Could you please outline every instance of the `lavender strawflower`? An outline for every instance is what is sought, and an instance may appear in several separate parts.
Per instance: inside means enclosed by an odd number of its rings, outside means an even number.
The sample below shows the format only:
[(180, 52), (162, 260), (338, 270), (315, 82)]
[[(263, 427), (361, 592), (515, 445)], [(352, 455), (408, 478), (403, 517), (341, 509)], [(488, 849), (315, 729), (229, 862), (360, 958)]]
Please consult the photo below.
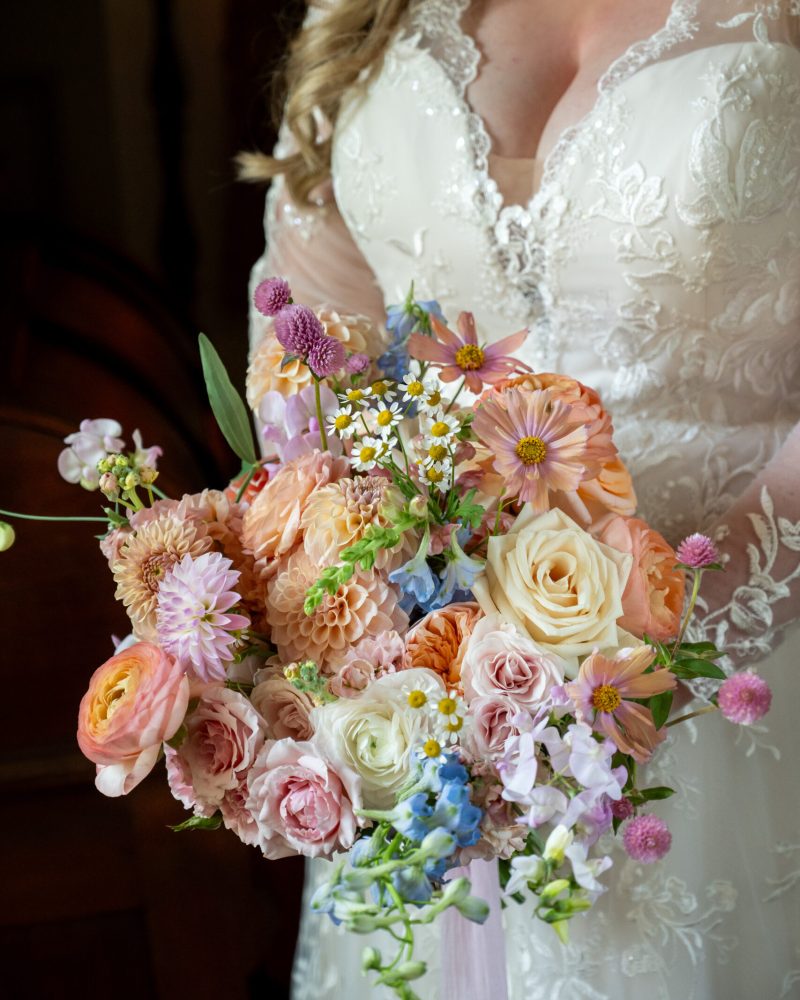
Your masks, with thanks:
[(255, 290), (253, 300), (256, 308), (263, 314), (267, 316), (274, 316), (290, 303), (291, 297), (291, 291), (288, 283), (284, 278), (272, 277), (258, 284)]
[(275, 333), (279, 342), (287, 351), (304, 358), (320, 340), (326, 337), (324, 326), (311, 309), (299, 304), (292, 304), (284, 307), (275, 317)]
[(332, 337), (324, 336), (317, 339), (308, 352), (307, 363), (313, 374), (320, 378), (330, 376), (343, 368), (345, 361), (345, 348), (341, 342)]
[(664, 857), (668, 852), (671, 846), (671, 835), (665, 822), (657, 816), (651, 815), (643, 815), (630, 820), (626, 825), (623, 835), (623, 844), (628, 855), (635, 860), (647, 864), (652, 863)]
[(702, 569), (720, 562), (720, 557), (718, 551), (713, 541), (707, 536), (696, 532), (684, 539), (680, 544), (676, 553), (678, 562), (692, 569)]
[(721, 685), (718, 692), (718, 702), (719, 708), (725, 718), (737, 724), (750, 725), (761, 719), (769, 710), (772, 698), (771, 690), (766, 681), (755, 673), (747, 671), (729, 676)]

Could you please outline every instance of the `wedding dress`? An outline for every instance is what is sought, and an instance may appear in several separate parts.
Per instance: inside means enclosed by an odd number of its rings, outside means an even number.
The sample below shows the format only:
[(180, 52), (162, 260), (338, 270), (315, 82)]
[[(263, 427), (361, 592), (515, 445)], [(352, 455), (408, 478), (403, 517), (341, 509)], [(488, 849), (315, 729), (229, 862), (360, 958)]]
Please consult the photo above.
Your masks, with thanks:
[[(699, 619), (707, 634), (731, 651), (728, 670), (755, 662), (774, 690), (773, 708), (762, 724), (740, 729), (713, 714), (677, 727), (647, 770), (648, 784), (670, 784), (680, 794), (652, 808), (672, 829), (673, 849), (662, 862), (644, 867), (610, 846), (615, 866), (602, 877), (609, 889), (590, 914), (572, 920), (570, 945), (562, 946), (550, 928), (534, 922), (529, 907), (511, 904), (504, 912), (510, 1000), (622, 1000), (638, 997), (699, 1000), (800, 997), (800, 809), (796, 764), (800, 759), (800, 629), (800, 431), (800, 323), (800, 0), (676, 0), (662, 29), (629, 47), (608, 69), (585, 116), (565, 131), (544, 162), (541, 182), (527, 205), (507, 205), (490, 171), (490, 142), (486, 126), (467, 104), (467, 86), (481, 70), (480, 52), (459, 24), (469, 0), (426, 0), (413, 6), (363, 99), (346, 100), (334, 133), (332, 169), (335, 205), (299, 211), (276, 181), (267, 202), (268, 251), (253, 271), (253, 283), (274, 272), (289, 275), (297, 298), (379, 314), (383, 304), (403, 302), (412, 280), (417, 299), (437, 299), (452, 323), (463, 307), (472, 310), (485, 341), (531, 326), (521, 355), (534, 369), (567, 373), (598, 389), (613, 418), (618, 447), (635, 480), (641, 514), (673, 543), (694, 530), (716, 531), (732, 569), (716, 576)], [(367, 941), (309, 914), (304, 918), (295, 969), (294, 1000), (357, 999), (372, 995), (360, 971), (360, 951)], [(425, 999), (449, 995), (438, 979), (440, 951), (434, 930), (420, 944), (431, 971), (418, 987)]]

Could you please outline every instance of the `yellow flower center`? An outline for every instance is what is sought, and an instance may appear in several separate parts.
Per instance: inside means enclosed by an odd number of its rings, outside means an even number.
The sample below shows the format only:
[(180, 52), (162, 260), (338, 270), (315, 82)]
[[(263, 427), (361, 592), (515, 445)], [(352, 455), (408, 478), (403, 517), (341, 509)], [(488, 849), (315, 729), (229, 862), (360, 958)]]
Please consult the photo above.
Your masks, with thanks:
[(515, 449), (516, 453), (525, 465), (539, 464), (546, 458), (547, 452), (547, 447), (544, 441), (540, 437), (530, 436), (524, 436), (517, 444)]
[(434, 468), (427, 470), (427, 478), (429, 482), (433, 483), (437, 483), (442, 481), (444, 477), (443, 472), (437, 469)]
[(447, 457), (447, 449), (444, 445), (435, 444), (430, 447), (428, 451), (428, 456), (434, 461), (440, 462)]
[(428, 739), (423, 746), (423, 751), (425, 755), (431, 758), (434, 758), (439, 756), (441, 752), (441, 745), (434, 739)]
[(406, 392), (408, 395), (413, 397), (421, 395), (424, 390), (423, 384), (419, 381), (416, 380), (409, 383), (406, 387)]
[(438, 390), (434, 390), (428, 395), (427, 400), (427, 404), (432, 407), (438, 406), (441, 402), (441, 394)]
[(480, 369), (484, 362), (484, 351), (481, 347), (471, 344), (467, 344), (459, 348), (455, 354), (455, 360), (457, 365), (464, 371), (474, 371)]
[(363, 391), (358, 388), (351, 388), (346, 394), (349, 401), (354, 402), (359, 402), (363, 399), (364, 395)]
[(377, 420), (378, 425), (382, 427), (386, 427), (391, 425), (393, 421), (393, 414), (388, 410), (383, 410), (378, 413)]
[(359, 454), (360, 461), (363, 463), (368, 463), (373, 461), (376, 456), (376, 450), (370, 446), (365, 446), (360, 449)]
[(335, 418), (334, 425), (335, 429), (338, 431), (344, 430), (350, 426), (352, 422), (352, 418), (347, 414), (340, 414)]
[(422, 707), (427, 701), (427, 697), (423, 691), (417, 689), (410, 692), (407, 700), (410, 707), (417, 709)]
[(463, 720), (460, 716), (456, 716), (455, 721), (451, 721), (446, 724), (445, 729), (449, 732), (454, 733), (460, 731), (463, 725)]
[(388, 384), (384, 380), (380, 380), (373, 383), (371, 387), (371, 391), (373, 394), (382, 396), (385, 395), (389, 388)]
[(621, 703), (622, 699), (617, 688), (611, 685), (602, 685), (595, 689), (592, 695), (592, 705), (597, 711), (606, 712), (613, 712)]
[(448, 435), (450, 428), (448, 424), (444, 421), (437, 421), (433, 423), (430, 433), (434, 437), (442, 437)]
[(457, 705), (454, 699), (449, 697), (445, 697), (439, 701), (438, 706), (439, 712), (445, 715), (450, 715), (455, 713)]

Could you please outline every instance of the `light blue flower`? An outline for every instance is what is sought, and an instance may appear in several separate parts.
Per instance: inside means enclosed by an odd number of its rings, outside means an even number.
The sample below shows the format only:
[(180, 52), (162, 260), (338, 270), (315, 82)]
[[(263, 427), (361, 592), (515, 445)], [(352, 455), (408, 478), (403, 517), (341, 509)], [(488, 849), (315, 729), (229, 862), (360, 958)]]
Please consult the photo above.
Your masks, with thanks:
[(450, 545), (444, 554), (447, 561), (445, 568), (440, 575), (441, 581), (439, 588), (431, 604), (431, 608), (443, 607), (452, 602), (456, 594), (469, 593), (475, 580), (484, 570), (484, 562), (467, 556), (462, 549), (454, 531), (451, 535)]
[(427, 561), (430, 539), (429, 529), (427, 525), (419, 547), (415, 556), (405, 564), (389, 574), (389, 580), (397, 584), (406, 595), (413, 597), (415, 602), (424, 607), (434, 594), (436, 587), (435, 579)]

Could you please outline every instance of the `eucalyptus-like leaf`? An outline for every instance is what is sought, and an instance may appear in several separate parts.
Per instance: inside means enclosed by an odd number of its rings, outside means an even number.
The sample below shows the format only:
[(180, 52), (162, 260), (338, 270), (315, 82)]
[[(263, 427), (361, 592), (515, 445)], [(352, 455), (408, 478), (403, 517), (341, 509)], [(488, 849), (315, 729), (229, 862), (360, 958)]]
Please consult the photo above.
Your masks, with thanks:
[(254, 445), (252, 428), (247, 409), (241, 397), (233, 385), (222, 361), (210, 340), (202, 332), (198, 339), (201, 361), (210, 404), (220, 429), (231, 448), (240, 459), (249, 465), (255, 465), (258, 461)]

